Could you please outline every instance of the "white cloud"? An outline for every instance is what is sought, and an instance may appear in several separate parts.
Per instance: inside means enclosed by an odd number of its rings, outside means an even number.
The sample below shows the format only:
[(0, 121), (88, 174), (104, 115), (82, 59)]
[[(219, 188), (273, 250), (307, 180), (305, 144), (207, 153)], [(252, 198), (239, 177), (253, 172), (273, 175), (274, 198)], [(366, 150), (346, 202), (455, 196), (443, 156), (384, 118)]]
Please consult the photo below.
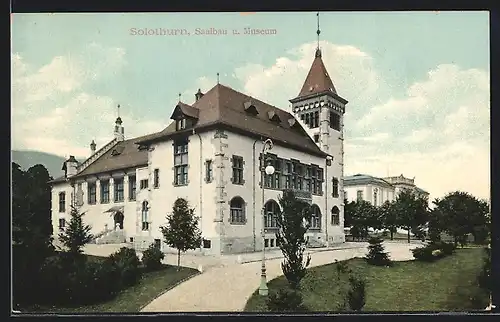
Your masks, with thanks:
[[(288, 108), (288, 100), (297, 96), (299, 92), (314, 58), (314, 53), (316, 49), (316, 43), (307, 43), (288, 51), (288, 57), (279, 57), (272, 66), (266, 66), (250, 63), (235, 70), (234, 75), (243, 81), (243, 90), (248, 94), (282, 108)], [(369, 55), (352, 46), (346, 45), (337, 45), (326, 42), (321, 42), (322, 57), (339, 95), (347, 98), (360, 97), (361, 107), (363, 102), (375, 99), (378, 94), (378, 90), (383, 81), (373, 66), (373, 60)]]
[[(452, 64), (442, 64), (430, 71), (426, 79), (414, 83), (406, 89), (388, 84), (374, 67), (373, 60), (370, 55), (352, 46), (345, 46), (322, 42), (323, 60), (340, 95), (350, 101), (345, 116), (345, 174), (364, 173), (379, 176), (403, 174), (410, 177), (416, 176), (416, 183), (431, 193), (431, 197), (439, 197), (450, 191), (464, 190), (485, 198), (489, 196), (489, 77), (488, 71), (474, 69), (464, 69)], [(244, 92), (283, 108), (289, 105), (287, 100), (297, 95), (311, 65), (314, 56), (315, 44), (309, 43), (289, 51), (286, 56), (278, 58), (272, 66), (264, 66), (251, 63), (235, 70), (235, 76), (242, 80)]]
[[(14, 149), (34, 150), (63, 155), (87, 156), (90, 151), (89, 143), (94, 139), (99, 148), (112, 139), (113, 127), (116, 116), (113, 112), (117, 103), (110, 97), (94, 95), (86, 90), (85, 85), (93, 81), (111, 76), (126, 64), (124, 49), (118, 48), (107, 48), (93, 42), (77, 55), (70, 54), (55, 57), (47, 64), (39, 68), (35, 68), (25, 62), (19, 54), (11, 55), (12, 77), (12, 145)], [(167, 125), (154, 120), (145, 120), (140, 116), (129, 113), (122, 113), (127, 138), (151, 133), (163, 128)]]

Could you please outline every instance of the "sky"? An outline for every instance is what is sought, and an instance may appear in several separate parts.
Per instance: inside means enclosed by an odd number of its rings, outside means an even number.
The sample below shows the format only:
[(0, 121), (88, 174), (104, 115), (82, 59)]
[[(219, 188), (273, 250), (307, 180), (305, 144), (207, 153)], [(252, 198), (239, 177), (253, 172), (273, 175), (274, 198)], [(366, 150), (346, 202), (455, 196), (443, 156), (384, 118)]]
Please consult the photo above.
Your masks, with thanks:
[[(312, 62), (317, 44), (317, 18), (314, 12), (244, 14), (236, 13), (13, 14), (11, 18), (12, 116), (12, 149), (41, 151), (62, 156), (87, 157), (90, 152), (89, 144), (94, 139), (99, 148), (113, 138), (113, 129), (119, 103), (126, 137), (130, 138), (163, 130), (170, 122), (170, 115), (178, 100), (191, 104), (199, 87), (204, 93), (216, 85), (218, 72), (220, 83), (286, 110), (291, 109), (288, 100), (298, 95)], [(439, 198), (452, 191), (465, 191), (487, 200), (490, 195), (490, 118), (489, 12), (449, 12), (321, 12), (320, 17), (320, 45), (323, 59), (339, 95), (348, 100), (344, 117), (345, 176), (360, 173), (379, 177), (401, 175), (415, 179), (416, 184), (431, 194), (430, 199)], [(267, 34), (245, 35), (245, 28), (268, 30)], [(206, 33), (211, 28), (228, 33), (215, 35)], [(157, 35), (143, 35), (144, 31), (157, 29)], [(161, 28), (167, 35), (158, 34)]]

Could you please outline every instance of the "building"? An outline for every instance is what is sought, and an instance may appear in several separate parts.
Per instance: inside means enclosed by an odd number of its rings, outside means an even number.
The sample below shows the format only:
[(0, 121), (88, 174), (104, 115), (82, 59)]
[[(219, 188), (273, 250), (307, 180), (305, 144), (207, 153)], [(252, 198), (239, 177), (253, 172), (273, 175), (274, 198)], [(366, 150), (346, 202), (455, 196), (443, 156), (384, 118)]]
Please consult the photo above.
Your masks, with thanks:
[[(161, 226), (166, 224), (166, 216), (177, 198), (185, 198), (198, 216), (204, 244), (196, 252), (207, 254), (240, 253), (261, 250), (263, 246), (275, 248), (276, 221), (274, 215), (279, 209), (279, 199), (283, 189), (294, 189), (298, 196), (312, 205), (314, 214), (308, 234), (311, 244), (325, 245), (344, 242), (342, 185), (343, 167), (343, 115), (348, 101), (338, 95), (322, 60), (322, 54), (318, 45), (312, 65), (298, 96), (290, 100), (293, 114), (218, 83), (206, 93), (196, 92), (194, 104), (187, 104), (179, 101), (170, 117), (171, 123), (162, 131), (141, 137), (126, 139), (122, 119), (118, 116), (114, 129), (114, 139), (98, 150), (92, 140), (90, 157), (81, 163), (70, 156), (63, 165), (64, 175), (52, 181), (52, 219), (55, 232), (63, 230), (69, 217), (72, 202), (85, 212), (84, 221), (91, 225), (97, 243), (109, 243), (130, 242), (135, 249), (144, 249), (154, 242), (166, 252), (173, 251), (162, 243)], [(263, 171), (266, 165), (273, 165), (275, 171), (270, 176)], [(264, 143), (268, 138), (274, 143), (264, 151)], [(264, 225), (266, 238), (260, 237)], [(266, 188), (263, 195), (262, 180)]]
[(344, 198), (350, 201), (361, 200), (365, 200), (376, 206), (380, 206), (387, 201), (393, 201), (401, 190), (406, 189), (412, 189), (418, 194), (429, 197), (429, 193), (415, 185), (414, 178), (412, 179), (407, 178), (402, 175), (393, 177), (379, 178), (364, 174), (357, 174), (350, 176), (344, 177)]

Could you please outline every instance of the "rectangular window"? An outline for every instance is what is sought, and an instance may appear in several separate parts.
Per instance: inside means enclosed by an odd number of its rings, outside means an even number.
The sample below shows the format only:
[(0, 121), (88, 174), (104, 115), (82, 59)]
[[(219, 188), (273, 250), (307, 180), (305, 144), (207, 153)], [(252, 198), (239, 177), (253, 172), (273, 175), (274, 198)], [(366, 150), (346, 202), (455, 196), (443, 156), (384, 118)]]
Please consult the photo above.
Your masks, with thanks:
[(155, 169), (154, 172), (154, 188), (159, 188), (160, 181), (159, 174), (159, 169)]
[(270, 239), (270, 247), (274, 247), (275, 241), (275, 239)]
[(269, 239), (265, 239), (264, 242), (265, 245), (264, 246), (265, 248), (269, 247)]
[(133, 201), (136, 200), (136, 176), (129, 176), (129, 200)]
[(60, 192), (59, 195), (59, 212), (65, 212), (66, 210), (66, 193), (64, 192)]
[(210, 247), (211, 249), (211, 240), (205, 239), (203, 239), (203, 248), (209, 249)]
[(92, 205), (96, 204), (96, 183), (94, 182), (90, 182), (86, 185), (88, 185), (88, 204)]
[(344, 199), (348, 199), (348, 194), (346, 190), (344, 190), (343, 193), (343, 197)]
[(188, 140), (179, 140), (174, 143), (174, 185), (188, 185)]
[(323, 194), (323, 181), (324, 183), (323, 169), (319, 168), (317, 171), (317, 180), (318, 194), (321, 195)]
[(361, 190), (357, 190), (357, 201), (359, 201), (363, 200), (363, 191)]
[(319, 127), (319, 112), (317, 111), (315, 111), (314, 114), (313, 124), (312, 128), (316, 128)]
[(101, 183), (101, 203), (109, 203), (109, 180), (99, 182)]
[(232, 168), (233, 172), (232, 181), (233, 184), (240, 184), (240, 185), (244, 184), (243, 171), (243, 157), (237, 156), (233, 156), (232, 159)]
[(64, 231), (66, 222), (64, 218), (60, 218), (59, 221), (59, 231), (62, 231), (60, 232)]
[(339, 182), (338, 178), (335, 178), (335, 176), (332, 180), (332, 197), (337, 198), (339, 197)]
[(176, 130), (182, 130), (186, 128), (186, 120), (187, 119), (184, 118), (176, 120)]
[(140, 181), (140, 188), (141, 190), (149, 188), (148, 187), (148, 181), (149, 183), (148, 179), (143, 179), (141, 180)]
[(373, 205), (376, 206), (378, 205), (378, 189), (376, 188), (374, 188), (373, 197)]
[(157, 249), (161, 249), (161, 240), (159, 239), (155, 239), (154, 242), (155, 248)]
[(117, 202), (123, 202), (124, 200), (124, 179), (122, 178), (116, 178), (118, 179), (114, 179), (114, 201)]
[(149, 222), (142, 222), (142, 231), (148, 231), (149, 229)]
[(205, 165), (205, 181), (206, 183), (210, 183), (212, 181), (213, 177), (213, 161), (211, 160), (206, 160)]
[(335, 130), (340, 131), (340, 115), (335, 112), (331, 111), (333, 112), (330, 112), (330, 127)]

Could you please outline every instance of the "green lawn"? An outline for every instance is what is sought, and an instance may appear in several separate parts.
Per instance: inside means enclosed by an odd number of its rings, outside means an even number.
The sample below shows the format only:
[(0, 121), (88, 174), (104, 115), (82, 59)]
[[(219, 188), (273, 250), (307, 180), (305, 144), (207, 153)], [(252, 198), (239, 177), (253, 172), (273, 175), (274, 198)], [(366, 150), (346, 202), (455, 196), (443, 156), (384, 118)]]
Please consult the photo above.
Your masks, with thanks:
[[(367, 265), (364, 259), (356, 258), (347, 261), (348, 266), (355, 272), (364, 277), (367, 282), (366, 289), (366, 303), (362, 311), (456, 311), (478, 309), (483, 310), (488, 304), (488, 294), (477, 286), (477, 277), (483, 264), (484, 252), (483, 248), (473, 248), (469, 249), (458, 249), (455, 254), (432, 263), (416, 262), (417, 261), (395, 262), (393, 267), (388, 268)], [(335, 263), (309, 269), (308, 273), (302, 282), (302, 292), (305, 305), (312, 311), (337, 311), (340, 300)], [(266, 311), (265, 300), (256, 291), (246, 304), (245, 311), (256, 312)], [(287, 284), (286, 279), (282, 276), (270, 281), (269, 285), (270, 292)]]
[[(138, 312), (144, 306), (152, 301), (162, 293), (181, 281), (198, 274), (197, 270), (190, 268), (182, 267), (178, 272), (176, 266), (165, 265), (163, 269), (153, 272), (145, 273), (140, 282), (134, 286), (124, 290), (118, 294), (115, 298), (107, 302), (99, 304), (70, 308), (55, 307), (45, 308), (47, 307), (33, 309), (39, 312), (64, 313), (90, 313), (113, 312)], [(94, 260), (100, 260), (99, 257), (95, 257)]]

